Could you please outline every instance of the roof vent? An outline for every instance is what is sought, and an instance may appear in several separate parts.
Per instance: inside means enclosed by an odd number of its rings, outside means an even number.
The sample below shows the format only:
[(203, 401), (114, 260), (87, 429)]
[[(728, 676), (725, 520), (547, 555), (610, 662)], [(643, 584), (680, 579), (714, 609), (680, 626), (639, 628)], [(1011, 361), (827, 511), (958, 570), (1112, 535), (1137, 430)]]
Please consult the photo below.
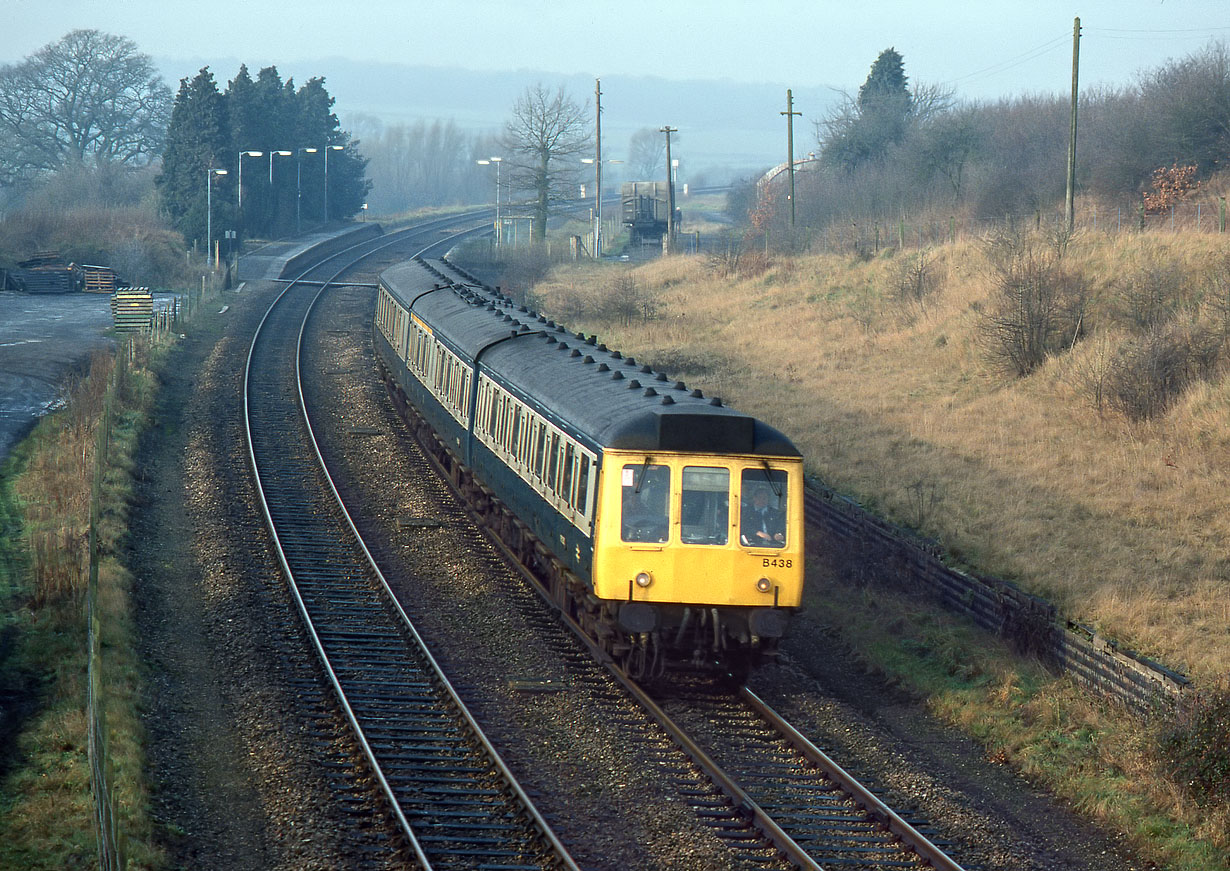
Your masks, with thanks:
[(662, 397), (661, 402), (662, 405), (671, 405), (675, 403), (675, 401), (670, 395), (666, 395)]
[(561, 341), (559, 343), (559, 350), (567, 350), (570, 346), (566, 343)]
[(699, 389), (692, 390), (690, 395), (695, 398), (703, 398), (703, 392)]
[(622, 353), (616, 349), (615, 351), (611, 352), (614, 359), (622, 359)]
[(650, 387), (645, 389), (644, 394), (646, 397), (650, 397), (658, 395), (656, 390), (652, 387)]
[(586, 339), (586, 343), (592, 346), (597, 344), (596, 334), (592, 334)]
[[(609, 365), (605, 363), (602, 363), (598, 365), (597, 371), (604, 372), (609, 371), (610, 369)], [(592, 361), (592, 358), (587, 358), (587, 361)]]
[(593, 357), (590, 355), (586, 355), (582, 362), (586, 364), (591, 364), (595, 362)]
[(640, 370), (642, 373), (651, 374), (653, 371), (652, 367), (646, 364), (646, 365), (641, 366)]
[(710, 399), (708, 404), (712, 406), (721, 407), (723, 403), (719, 397), (714, 397)]
[(548, 335), (546, 338), (547, 344), (553, 344), (557, 342), (557, 339), (553, 336)]
[(609, 350), (605, 343), (604, 343), (597, 345), (597, 349), (600, 351), (605, 352)]
[(572, 358), (576, 358), (581, 356), (581, 352), (574, 348), (569, 356)]
[(636, 361), (634, 357), (627, 357), (625, 361), (627, 365), (635, 367), (637, 365)]
[(612, 375), (612, 380), (622, 380), (625, 376), (619, 371), (614, 371)]
[(669, 380), (666, 374), (659, 372), (655, 379), (660, 382), (665, 382)]
[(628, 385), (629, 389), (640, 389), (642, 385), (638, 379), (632, 379)]

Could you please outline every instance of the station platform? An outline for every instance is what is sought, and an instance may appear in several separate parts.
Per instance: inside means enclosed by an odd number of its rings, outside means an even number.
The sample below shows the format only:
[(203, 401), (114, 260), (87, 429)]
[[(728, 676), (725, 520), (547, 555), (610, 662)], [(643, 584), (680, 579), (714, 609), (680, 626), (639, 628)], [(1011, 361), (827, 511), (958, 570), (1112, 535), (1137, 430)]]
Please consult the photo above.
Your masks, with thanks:
[(339, 250), (347, 245), (383, 233), (381, 226), (375, 222), (343, 225), (290, 239), (263, 243), (238, 258), (235, 276), (236, 281), (274, 280), (285, 277), (285, 273), (300, 256), (314, 249), (326, 248)]

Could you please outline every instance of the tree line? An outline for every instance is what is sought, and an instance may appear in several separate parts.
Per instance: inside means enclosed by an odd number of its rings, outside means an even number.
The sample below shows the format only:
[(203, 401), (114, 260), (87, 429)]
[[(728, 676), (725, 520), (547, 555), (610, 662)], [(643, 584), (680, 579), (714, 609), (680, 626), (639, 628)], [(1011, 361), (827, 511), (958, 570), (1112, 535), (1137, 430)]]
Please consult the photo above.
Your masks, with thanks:
[(296, 89), (292, 79), (283, 80), (275, 67), (265, 67), (253, 80), (245, 64), (221, 92), (209, 68), (202, 68), (194, 78), (182, 80), (170, 118), (157, 186), (175, 226), (188, 239), (203, 239), (207, 225), (212, 227), (215, 240), (223, 229), (233, 229), (243, 236), (275, 237), (359, 212), (371, 184), (365, 178), (366, 161), (347, 132), (341, 129), (323, 79), (315, 76)]
[(10, 205), (43, 201), (51, 190), (57, 203), (69, 201), (67, 187), (79, 190), (78, 202), (101, 206), (135, 206), (140, 198), (132, 181), (155, 171), (160, 208), (186, 240), (204, 243), (207, 225), (217, 239), (230, 229), (244, 236), (279, 236), (331, 220), (353, 216), (360, 209), (370, 187), (357, 143), (339, 124), (323, 78), (315, 77), (298, 87), (271, 66), (252, 77), (244, 65), (221, 93), (208, 67), (181, 83), (176, 95), (162, 82), (151, 61), (130, 39), (93, 30), (75, 30), (20, 62), (0, 67), (0, 201)]
[[(902, 55), (890, 47), (877, 57), (863, 86), (815, 125), (817, 159), (804, 164), (796, 175), (796, 224), (806, 232), (878, 221), (891, 225), (904, 214), (950, 216), (969, 221), (1052, 213), (1064, 199), (1071, 104), (1067, 95), (1025, 95), (986, 101), (960, 101), (950, 88), (909, 83)], [(1221, 169), (1230, 150), (1230, 53), (1224, 43), (1216, 43), (1143, 74), (1131, 85), (1085, 91), (1080, 95), (1076, 174), (1078, 195), (1089, 201), (1155, 203), (1159, 169), (1172, 168), (1194, 189)], [(789, 237), (784, 188), (775, 188), (763, 203), (748, 189), (739, 194), (740, 207), (751, 213), (760, 205), (759, 226), (776, 226), (780, 238)]]

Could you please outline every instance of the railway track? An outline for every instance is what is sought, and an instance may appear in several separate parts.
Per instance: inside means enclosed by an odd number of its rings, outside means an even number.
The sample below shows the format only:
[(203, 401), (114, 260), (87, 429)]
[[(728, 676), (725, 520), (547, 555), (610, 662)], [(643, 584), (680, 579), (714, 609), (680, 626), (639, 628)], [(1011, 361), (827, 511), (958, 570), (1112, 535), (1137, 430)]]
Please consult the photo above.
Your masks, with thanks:
[[(687, 727), (669, 716), (658, 701), (609, 661), (606, 667), (645, 710), (659, 723), (708, 780), (704, 787), (680, 780), (680, 788), (689, 799), (700, 798), (694, 809), (721, 830), (723, 837), (738, 848), (755, 845), (753, 852), (768, 845), (798, 867), (818, 869), (835, 862), (852, 869), (929, 867), (960, 871), (960, 866), (913, 824), (895, 812), (743, 686), (734, 694), (708, 679), (678, 682), (679, 675), (672, 675), (672, 705), (686, 717)], [(446, 265), (439, 277), (460, 282), (473, 280), (466, 272)], [(578, 624), (566, 621), (598, 660), (604, 659)], [(553, 608), (548, 591), (539, 586), (531, 571), (520, 569), (549, 607)], [(505, 549), (508, 562), (516, 564), (515, 556)]]
[[(416, 862), (427, 868), (536, 868), (577, 867), (465, 707), (466, 689), (450, 685), (376, 566), (330, 480), (303, 407), (304, 388), (299, 383), (304, 324), (324, 282), (317, 278), (314, 288), (291, 285), (270, 310), (253, 343), (244, 392), (251, 458), (285, 575), (321, 664)], [(626, 729), (626, 742), (640, 747), (690, 810), (728, 847), (737, 864), (773, 867), (783, 860), (802, 868), (840, 867), (859, 869), (929, 867), (960, 869), (908, 821), (894, 814), (744, 688), (736, 695), (701, 681), (680, 681), (669, 698), (654, 700), (611, 667), (612, 682), (572, 644), (555, 637), (550, 642), (609, 721)], [(546, 636), (553, 635), (550, 607), (524, 594), (509, 599)], [(628, 713), (629, 695), (649, 714)]]
[[(302, 284), (290, 284), (270, 308), (254, 338), (245, 375), (245, 417), (250, 457), (266, 521), (293, 597), (328, 680), (417, 865), (424, 868), (572, 868), (576, 867), (460, 700), (389, 590), (339, 499), (318, 454), (303, 408), (299, 371), (300, 335), (319, 290)], [(345, 255), (345, 267), (389, 244), (368, 244)]]

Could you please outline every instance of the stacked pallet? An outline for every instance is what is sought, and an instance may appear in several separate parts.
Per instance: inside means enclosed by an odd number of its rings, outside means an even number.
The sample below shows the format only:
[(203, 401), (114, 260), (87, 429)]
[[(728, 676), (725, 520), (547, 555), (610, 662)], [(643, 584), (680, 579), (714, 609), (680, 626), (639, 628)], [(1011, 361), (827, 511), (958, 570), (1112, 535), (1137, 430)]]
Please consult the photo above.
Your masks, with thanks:
[(116, 291), (110, 299), (114, 325), (117, 332), (124, 333), (147, 331), (151, 328), (153, 317), (153, 295), (149, 288), (125, 288)]
[(82, 264), (80, 268), (84, 278), (84, 291), (88, 293), (104, 293), (111, 294), (116, 291), (116, 276), (114, 270), (105, 266)]

